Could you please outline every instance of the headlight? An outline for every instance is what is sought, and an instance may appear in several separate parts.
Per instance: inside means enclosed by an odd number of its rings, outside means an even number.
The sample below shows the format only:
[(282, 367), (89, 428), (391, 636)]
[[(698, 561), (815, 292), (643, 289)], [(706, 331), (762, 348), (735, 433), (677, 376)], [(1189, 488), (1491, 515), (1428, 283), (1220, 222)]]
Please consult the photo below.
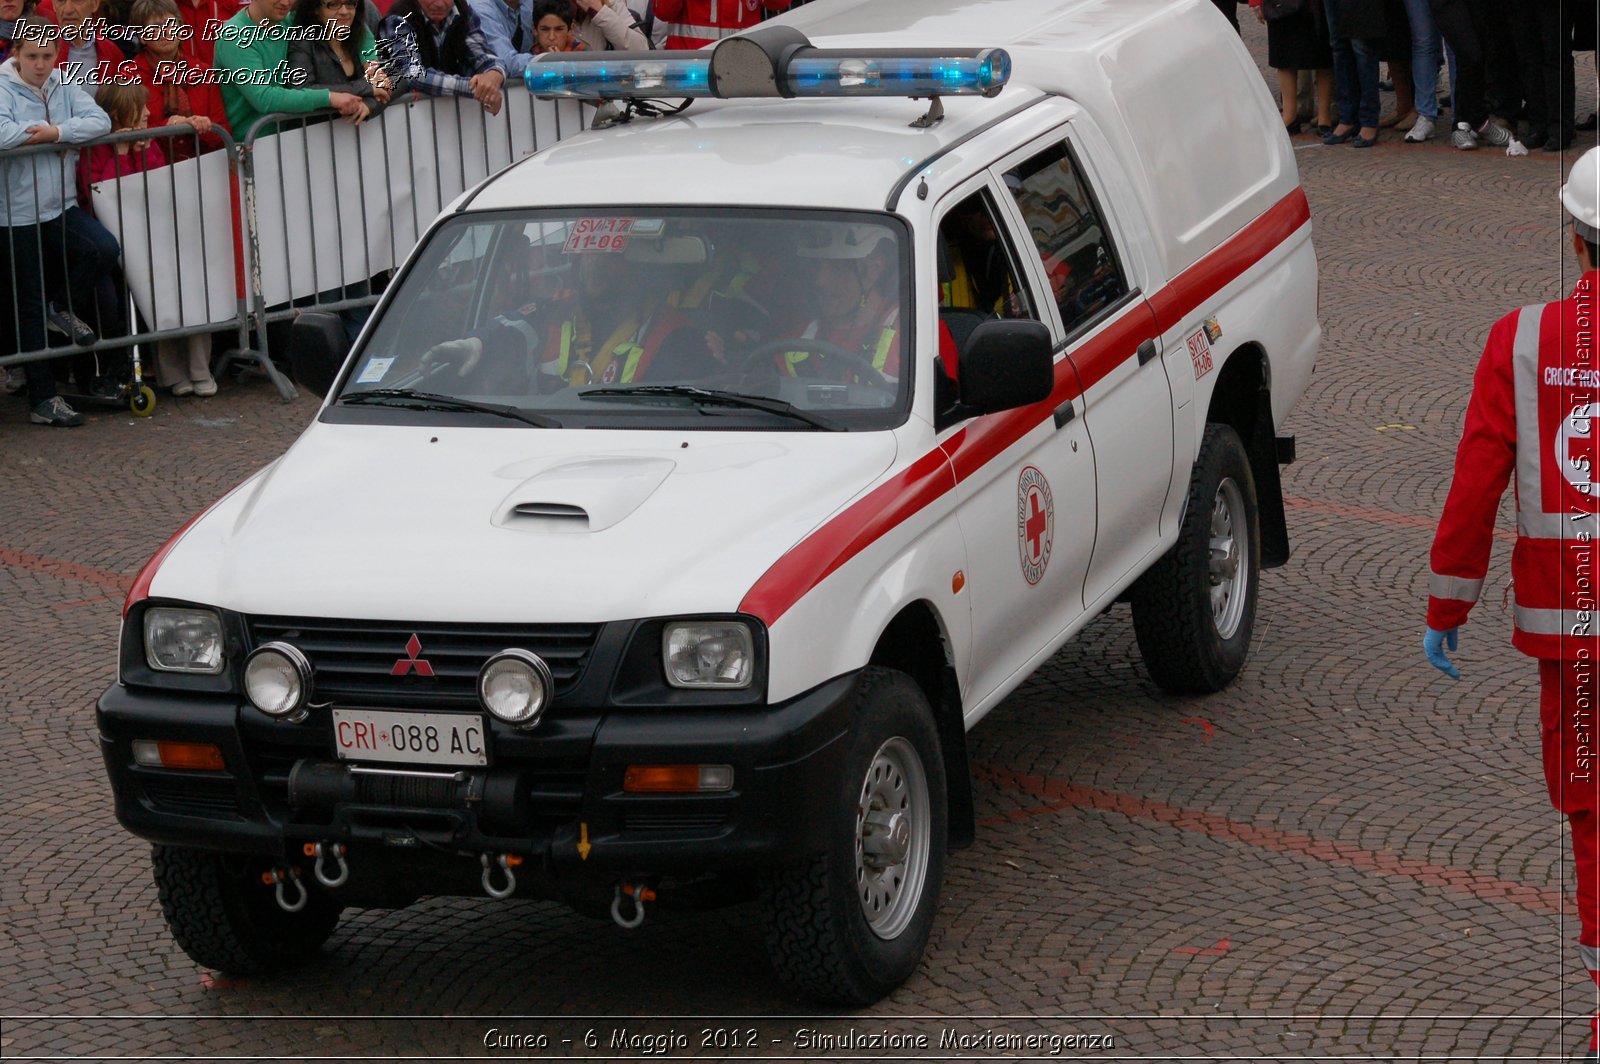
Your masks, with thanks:
[(753, 674), (753, 640), (748, 626), (738, 622), (708, 622), (704, 623), (671, 623), (666, 626), (663, 637), (663, 654), (667, 682), (674, 687), (739, 689), (750, 686)]
[(219, 616), (210, 610), (170, 608), (151, 608), (144, 614), (144, 637), (146, 660), (151, 669), (160, 671), (210, 674), (219, 674), (223, 667), (223, 634)]
[(526, 729), (537, 725), (549, 701), (553, 686), (552, 675), (546, 663), (534, 653), (518, 649), (507, 649), (489, 659), (480, 671), (478, 685), (480, 700), (487, 711), (499, 720)]
[(264, 714), (294, 723), (306, 718), (306, 706), (311, 696), (313, 673), (309, 662), (297, 648), (287, 643), (274, 641), (257, 648), (246, 660), (244, 671), (245, 693), (252, 704)]

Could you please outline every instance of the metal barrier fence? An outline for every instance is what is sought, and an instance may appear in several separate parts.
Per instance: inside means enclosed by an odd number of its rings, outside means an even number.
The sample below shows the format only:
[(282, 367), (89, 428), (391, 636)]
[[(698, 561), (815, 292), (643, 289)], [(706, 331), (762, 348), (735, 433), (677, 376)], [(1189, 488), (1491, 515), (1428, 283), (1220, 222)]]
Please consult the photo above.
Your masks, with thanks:
[[(491, 117), (472, 98), (408, 96), (394, 100), (380, 115), (352, 128), (333, 111), (265, 114), (246, 131), (239, 153), (246, 205), (251, 314), (258, 336), (265, 336), (271, 323), (289, 320), (308, 309), (343, 313), (353, 334), (362, 311), (378, 303), (389, 276), (448, 203), (495, 172), (588, 125), (586, 113), (576, 103), (535, 100), (522, 84), (508, 83), (501, 112)], [(290, 236), (304, 230), (311, 238), (299, 245)], [(263, 277), (285, 281), (275, 293)], [(404, 180), (396, 181), (396, 165), (403, 167)], [(360, 201), (358, 212), (345, 197)]]
[[(48, 300), (102, 328), (93, 343), (51, 343), (49, 333), (24, 337), (18, 284), (10, 286), (12, 326), (0, 332), (0, 367), (139, 345), (145, 366), (155, 342), (233, 329), (238, 345), (224, 353), (217, 372), (242, 359), (266, 373), (286, 400), (296, 391), (269, 356), (268, 327), (312, 308), (344, 313), (353, 334), (361, 312), (376, 303), (389, 276), (447, 204), (494, 172), (588, 125), (578, 104), (536, 100), (521, 86), (507, 85), (501, 115), (489, 117), (473, 99), (413, 97), (393, 102), (383, 113), (353, 128), (332, 111), (263, 116), (237, 141), (217, 127), (223, 147), (192, 160), (95, 186), (83, 208), (92, 208), (118, 238), (128, 296), (119, 298), (127, 323), (120, 328), (87, 305), (95, 300), (66, 282), (72, 240), (65, 225), (29, 228), (38, 211), (39, 176), (54, 166), (71, 205), (78, 173), (68, 160), (97, 146), (139, 141), (200, 140), (187, 125), (116, 133), (79, 145), (48, 144), (0, 152), (0, 223), (0, 269), (30, 270)], [(20, 166), (32, 167), (34, 205), (11, 203), (12, 177)], [(227, 197), (227, 234), (220, 232), (222, 197)]]
[[(215, 278), (203, 270), (199, 279), (205, 310), (190, 305), (194, 277), (184, 278), (185, 262), (235, 256), (241, 221), (232, 191), (239, 149), (226, 129), (213, 130), (223, 146), (213, 153), (226, 161), (227, 187), (200, 179), (201, 139), (190, 126), (169, 127), (112, 133), (81, 144), (48, 143), (0, 151), (0, 268), (8, 280), (9, 327), (0, 327), (0, 368), (51, 359), (112, 351), (205, 333), (237, 330), (238, 350), (271, 370), (264, 353), (250, 351), (248, 305), (240, 288), (220, 292)], [(103, 226), (122, 234), (117, 243), (121, 269), (101, 274), (88, 292), (68, 280), (75, 266), (82, 269), (86, 243), (98, 243), (96, 231), (84, 225), (84, 215), (103, 225), (92, 203), (78, 203), (79, 161), (93, 148), (142, 141), (164, 145), (170, 161), (175, 146), (188, 143), (196, 160), (144, 171), (142, 211), (129, 212), (127, 182), (109, 182), (111, 199), (102, 206), (118, 218), (141, 215), (141, 227)], [(197, 254), (163, 256), (162, 214), (149, 209), (153, 193), (166, 204), (190, 203), (197, 217), (216, 216), (218, 198), (227, 197), (228, 230), (220, 234), (203, 225), (184, 227), (184, 237), (197, 246)], [(141, 272), (153, 289), (156, 278), (171, 278), (177, 299), (178, 325), (162, 326), (159, 316), (133, 298), (123, 279), (128, 272)], [(70, 336), (52, 345), (47, 318), (51, 310), (63, 310), (90, 325), (96, 337), (92, 343), (77, 343)], [(32, 336), (24, 336), (24, 291), (40, 294), (39, 305), (28, 309), (40, 326)], [(59, 213), (40, 220), (39, 215), (52, 209), (54, 189), (60, 189)], [(232, 301), (232, 314), (220, 317), (208, 309)], [(144, 255), (130, 259), (128, 243), (140, 244)], [(181, 222), (172, 209), (166, 221), (175, 231)], [(102, 295), (107, 285), (116, 294), (110, 304)]]

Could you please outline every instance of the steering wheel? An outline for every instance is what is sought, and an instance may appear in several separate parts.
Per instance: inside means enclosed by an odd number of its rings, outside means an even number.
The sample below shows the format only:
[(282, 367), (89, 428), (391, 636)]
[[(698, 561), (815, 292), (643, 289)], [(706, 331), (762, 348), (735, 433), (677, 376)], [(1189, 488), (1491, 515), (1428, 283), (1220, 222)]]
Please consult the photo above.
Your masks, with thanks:
[(838, 360), (857, 370), (861, 382), (875, 387), (890, 388), (890, 382), (863, 356), (831, 342), (814, 338), (780, 338), (763, 343), (751, 351), (740, 364), (738, 372), (748, 376), (755, 365), (764, 359), (770, 367), (772, 358), (781, 353), (801, 351), (809, 355), (820, 356), (823, 361)]

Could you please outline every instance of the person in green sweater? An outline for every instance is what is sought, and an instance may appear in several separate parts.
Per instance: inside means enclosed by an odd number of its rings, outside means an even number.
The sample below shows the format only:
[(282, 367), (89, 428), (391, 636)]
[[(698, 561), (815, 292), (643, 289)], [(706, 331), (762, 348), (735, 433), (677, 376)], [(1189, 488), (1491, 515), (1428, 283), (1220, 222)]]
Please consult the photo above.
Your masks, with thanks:
[[(331, 108), (337, 109), (345, 119), (357, 124), (367, 113), (360, 97), (347, 92), (294, 87), (294, 75), (286, 60), (293, 23), (290, 13), (294, 0), (253, 0), (219, 28), (215, 49), (215, 69), (230, 72), (222, 78), (221, 93), (230, 127), (242, 140), (263, 115), (279, 112), (304, 113)], [(360, 56), (369, 70), (377, 66), (377, 52), (371, 35), (366, 34)]]

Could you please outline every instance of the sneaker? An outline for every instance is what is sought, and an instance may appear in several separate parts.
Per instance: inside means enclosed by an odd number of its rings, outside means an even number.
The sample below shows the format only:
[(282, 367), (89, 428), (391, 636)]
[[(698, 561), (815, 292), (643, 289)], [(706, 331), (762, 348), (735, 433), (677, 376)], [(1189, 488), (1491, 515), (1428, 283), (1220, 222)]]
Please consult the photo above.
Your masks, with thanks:
[(31, 423), (56, 427), (75, 427), (83, 425), (85, 420), (83, 416), (77, 412), (58, 396), (42, 402), (33, 408), (30, 417)]
[(94, 344), (98, 338), (93, 329), (85, 322), (69, 311), (49, 304), (47, 315), (47, 325), (50, 331), (68, 338), (73, 345), (88, 346)]
[(209, 377), (204, 379), (192, 381), (193, 394), (200, 397), (208, 397), (216, 395), (218, 390), (218, 385), (214, 379)]
[(180, 380), (172, 386), (171, 394), (176, 397), (184, 397), (195, 393), (195, 385), (192, 381), (186, 380)]
[(10, 395), (22, 390), (26, 385), (26, 376), (20, 367), (9, 367), (6, 371), (4, 381), (0, 388), (6, 394)]
[(1419, 115), (1411, 129), (1407, 131), (1403, 139), (1406, 143), (1421, 143), (1427, 141), (1433, 134), (1435, 127), (1434, 121), (1424, 116)]
[(1492, 121), (1487, 121), (1476, 132), (1477, 138), (1484, 143), (1497, 147), (1505, 147), (1511, 143), (1512, 135), (1506, 128)]
[(1453, 146), (1460, 150), (1474, 150), (1478, 148), (1478, 139), (1468, 124), (1464, 122), (1458, 122), (1451, 138)]

